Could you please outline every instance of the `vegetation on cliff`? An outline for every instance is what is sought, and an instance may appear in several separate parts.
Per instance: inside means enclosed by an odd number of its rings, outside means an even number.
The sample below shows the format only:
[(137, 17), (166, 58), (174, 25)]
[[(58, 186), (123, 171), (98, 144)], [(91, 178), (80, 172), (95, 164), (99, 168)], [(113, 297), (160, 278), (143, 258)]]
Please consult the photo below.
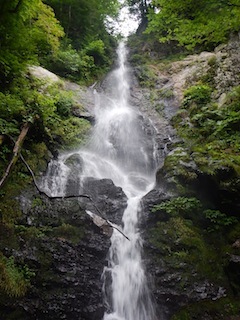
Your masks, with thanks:
[[(197, 4), (191, 1), (159, 1), (148, 1), (146, 13), (149, 23), (145, 23), (145, 31), (137, 36), (130, 37), (131, 61), (135, 68), (135, 73), (143, 87), (147, 88), (152, 107), (158, 112), (160, 117), (169, 117), (177, 135), (165, 144), (167, 154), (164, 164), (157, 173), (157, 183), (160, 188), (170, 191), (170, 199), (154, 206), (150, 218), (151, 226), (147, 231), (146, 239), (151, 245), (146, 250), (156, 265), (156, 290), (165, 290), (161, 287), (167, 286), (168, 294), (172, 291), (175, 296), (187, 295), (191, 292), (189, 300), (195, 301), (193, 284), (204, 279), (224, 290), (215, 301), (200, 301), (196, 303), (189, 303), (176, 312), (172, 319), (235, 319), (239, 314), (239, 255), (240, 222), (239, 209), (240, 176), (239, 133), (240, 120), (239, 69), (239, 21), (240, 9), (239, 2), (203, 1)], [(224, 42), (228, 43), (220, 46), (212, 53), (205, 53), (186, 56), (190, 52), (213, 49), (217, 45)], [(131, 1), (135, 8), (144, 1)]]
[[(240, 169), (240, 137), (239, 133), (240, 119), (240, 89), (238, 76), (225, 82), (221, 91), (217, 82), (218, 70), (224, 69), (232, 75), (224, 61), (227, 53), (223, 52), (221, 61), (214, 57), (208, 60), (205, 71), (191, 76), (181, 89), (183, 93), (179, 109), (171, 121), (180, 139), (168, 144), (168, 155), (163, 166), (158, 173), (157, 180), (166, 181), (164, 187), (175, 194), (172, 199), (154, 207), (153, 212), (157, 223), (152, 227), (149, 242), (158, 249), (157, 261), (163, 258), (169, 269), (179, 270), (182, 274), (179, 290), (185, 290), (192, 279), (206, 278), (227, 289), (227, 297), (218, 301), (196, 303), (180, 311), (172, 319), (202, 319), (203, 314), (202, 307), (214, 319), (226, 319), (239, 313), (239, 262), (234, 258), (240, 256), (239, 247), (240, 230), (239, 215)], [(104, 23), (107, 15), (115, 15), (118, 7), (117, 1), (80, 1), (74, 0), (58, 1), (0, 0), (0, 34), (1, 42), (0, 65), (0, 172), (4, 172), (12, 154), (13, 146), (25, 123), (29, 125), (29, 133), (24, 144), (23, 154), (35, 173), (45, 169), (49, 157), (59, 149), (73, 146), (82, 142), (90, 126), (89, 122), (73, 115), (73, 96), (63, 88), (62, 81), (50, 84), (34, 79), (26, 69), (30, 64), (42, 64), (61, 76), (83, 83), (90, 83), (106, 71), (110, 64), (115, 41), (106, 30)], [(134, 53), (130, 60), (137, 66), (136, 71), (141, 85), (148, 89), (151, 102), (160, 116), (164, 115), (165, 102), (173, 102), (176, 95), (174, 86), (164, 87), (165, 79), (182, 68), (179, 64), (173, 66), (173, 62), (180, 59), (179, 55), (165, 58), (167, 53), (176, 51), (176, 45), (184, 52), (206, 50), (229, 39), (230, 33), (239, 30), (240, 5), (238, 0), (224, 1), (202, 1), (198, 3), (191, 1), (129, 1), (132, 9), (138, 11), (144, 23), (144, 29), (149, 21), (145, 34), (131, 39)], [(52, 215), (42, 224), (36, 218), (36, 225), (25, 226), (17, 198), (22, 190), (32, 182), (24, 165), (19, 162), (0, 193), (0, 296), (2, 300), (9, 298), (17, 299), (27, 293), (35, 276), (40, 283), (41, 275), (36, 275), (22, 258), (13, 257), (12, 253), (25, 242), (35, 242), (46, 237), (75, 244), (84, 234), (84, 224), (79, 213), (77, 228), (76, 221), (70, 221), (65, 211), (57, 223)], [(32, 213), (44, 212), (44, 202), (41, 197), (31, 197), (31, 209)], [(41, 256), (43, 268), (51, 281), (55, 275), (47, 274), (51, 259)]]
[[(111, 66), (116, 41), (107, 29), (105, 24), (107, 16), (116, 16), (119, 4), (117, 0), (91, 1), (59, 1), (23, 0), (0, 0), (0, 35), (1, 41), (0, 64), (0, 165), (1, 184), (0, 197), (0, 228), (1, 232), (0, 241), (0, 296), (4, 298), (9, 297), (18, 297), (24, 295), (30, 284), (30, 280), (34, 275), (22, 261), (17, 261), (11, 254), (9, 249), (18, 248), (21, 238), (30, 230), (21, 231), (21, 237), (17, 230), (22, 213), (19, 209), (19, 205), (16, 199), (22, 189), (30, 185), (31, 179), (27, 170), (21, 162), (17, 160), (21, 152), (35, 173), (45, 169), (50, 157), (56, 155), (57, 150), (73, 147), (83, 142), (90, 127), (90, 122), (74, 114), (73, 110), (81, 109), (80, 104), (76, 105), (76, 100), (70, 90), (65, 89), (62, 81), (50, 81), (40, 80), (34, 77), (29, 69), (31, 65), (42, 65), (47, 67), (62, 76), (83, 83), (88, 84), (94, 81)], [(64, 224), (53, 232), (57, 234), (77, 233), (72, 226)], [(5, 246), (10, 252), (4, 251)]]
[(215, 0), (211, 1), (203, 0), (197, 3), (193, 0), (188, 1), (182, 0), (154, 0), (150, 1), (142, 0), (127, 0), (133, 11), (137, 11), (146, 30), (145, 33), (151, 35), (147, 40), (151, 42), (170, 43), (174, 43), (175, 45), (182, 46), (189, 50), (197, 49), (200, 50), (213, 49), (217, 44), (225, 42), (229, 37), (232, 32), (239, 31), (240, 25), (240, 5), (239, 0), (221, 1)]

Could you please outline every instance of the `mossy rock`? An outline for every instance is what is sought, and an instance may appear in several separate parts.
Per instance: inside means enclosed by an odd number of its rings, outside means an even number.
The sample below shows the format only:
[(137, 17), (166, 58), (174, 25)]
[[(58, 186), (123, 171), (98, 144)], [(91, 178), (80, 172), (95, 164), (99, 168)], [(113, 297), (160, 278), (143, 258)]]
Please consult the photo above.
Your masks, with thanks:
[(232, 297), (227, 298), (222, 298), (216, 301), (203, 301), (198, 303), (192, 304), (182, 309), (171, 318), (171, 320), (203, 320), (207, 319), (212, 320), (235, 320), (239, 319), (240, 305), (239, 299)]
[(198, 176), (198, 168), (196, 164), (190, 155), (187, 149), (181, 147), (177, 147), (170, 152), (165, 159), (164, 164), (157, 172), (157, 182), (161, 184), (162, 180), (166, 183), (169, 189), (176, 192), (181, 195), (188, 194), (190, 190), (189, 186), (197, 180)]
[(178, 217), (175, 217), (170, 219), (166, 222), (159, 222), (156, 227), (151, 230), (150, 242), (158, 248), (167, 263), (173, 268), (177, 268), (182, 264), (186, 265), (183, 272), (186, 275), (191, 275), (193, 268), (198, 273), (200, 277), (206, 277), (214, 280), (215, 282), (220, 281), (220, 284), (224, 276), (224, 271), (222, 267), (222, 259), (216, 254), (214, 246), (210, 246), (205, 240), (199, 228), (193, 225), (192, 221)]

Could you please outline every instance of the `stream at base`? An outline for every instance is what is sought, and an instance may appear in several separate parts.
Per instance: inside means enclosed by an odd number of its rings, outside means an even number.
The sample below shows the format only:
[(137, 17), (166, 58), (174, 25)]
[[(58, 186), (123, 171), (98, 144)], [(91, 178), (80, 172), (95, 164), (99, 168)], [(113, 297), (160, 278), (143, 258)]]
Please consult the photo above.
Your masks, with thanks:
[(102, 276), (103, 284), (103, 293), (106, 309), (103, 320), (156, 320), (155, 313), (149, 289), (142, 259), (142, 241), (138, 225), (141, 214), (141, 198), (153, 188), (155, 180), (155, 174), (158, 163), (158, 154), (155, 139), (156, 133), (149, 120), (145, 118), (139, 111), (129, 104), (130, 86), (129, 72), (127, 64), (127, 50), (125, 44), (121, 42), (118, 48), (118, 67), (110, 73), (106, 81), (109, 86), (107, 92), (95, 92), (96, 101), (95, 108), (95, 125), (89, 143), (84, 147), (74, 152), (61, 155), (58, 160), (51, 161), (43, 184), (44, 189), (53, 195), (65, 195), (70, 169), (65, 162), (73, 155), (78, 156), (80, 169), (74, 178), (79, 181), (79, 195), (82, 191), (86, 180), (90, 178), (99, 179), (111, 179), (116, 186), (121, 187), (128, 199), (126, 208), (122, 218), (122, 225), (117, 227), (131, 240), (129, 241), (114, 229), (111, 239), (111, 246), (108, 253), (107, 264), (104, 268)]

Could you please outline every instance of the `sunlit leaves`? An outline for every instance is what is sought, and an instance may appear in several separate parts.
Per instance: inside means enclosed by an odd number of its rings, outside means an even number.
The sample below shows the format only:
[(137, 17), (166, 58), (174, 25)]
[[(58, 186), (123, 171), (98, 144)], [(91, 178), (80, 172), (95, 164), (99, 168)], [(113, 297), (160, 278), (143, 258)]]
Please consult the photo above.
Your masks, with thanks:
[(146, 32), (153, 34), (161, 42), (166, 42), (174, 40), (178, 41), (179, 44), (190, 50), (200, 45), (207, 47), (217, 44), (226, 40), (230, 32), (238, 31), (240, 27), (240, 5), (239, 1), (232, 2), (212, 0), (213, 1), (202, 0), (197, 2), (192, 0), (179, 0), (175, 1), (171, 0), (154, 0), (153, 5), (158, 9), (157, 14), (155, 10), (151, 10), (149, 14), (149, 25)]
[(7, 86), (12, 80), (27, 64), (37, 62), (39, 54), (46, 54), (53, 51), (56, 51), (59, 45), (59, 38), (63, 36), (63, 31), (55, 17), (52, 9), (45, 4), (40, 0), (29, 0), (15, 1), (11, 0), (6, 3), (0, 3), (1, 12), (0, 13), (1, 22), (0, 31), (1, 44), (0, 61), (0, 81), (3, 86)]

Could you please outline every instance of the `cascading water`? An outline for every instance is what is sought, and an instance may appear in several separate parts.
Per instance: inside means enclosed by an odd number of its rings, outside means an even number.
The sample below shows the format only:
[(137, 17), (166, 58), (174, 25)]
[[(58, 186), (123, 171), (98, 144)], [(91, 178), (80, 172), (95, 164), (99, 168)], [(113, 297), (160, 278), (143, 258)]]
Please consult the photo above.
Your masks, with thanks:
[[(122, 231), (131, 240), (128, 240), (115, 230), (112, 235), (108, 258), (108, 266), (104, 268), (102, 277), (104, 282), (103, 289), (107, 310), (104, 316), (104, 320), (155, 320), (154, 307), (151, 300), (141, 257), (142, 242), (138, 228), (138, 224), (141, 198), (153, 188), (157, 163), (156, 150), (153, 135), (149, 133), (149, 123), (147, 131), (144, 125), (144, 118), (139, 112), (129, 105), (129, 96), (130, 90), (126, 60), (127, 51), (124, 42), (121, 42), (118, 49), (118, 57), (119, 67), (111, 73), (109, 80), (111, 87), (107, 95), (95, 93), (96, 98), (95, 115), (96, 123), (89, 144), (84, 148), (74, 153), (79, 155), (82, 161), (81, 170), (76, 178), (80, 181), (79, 186), (79, 194), (82, 184), (86, 178), (92, 177), (96, 179), (102, 179), (107, 178), (112, 180), (116, 186), (120, 186), (128, 198), (128, 204), (122, 219)], [(71, 154), (70, 153), (61, 156), (58, 162), (52, 162), (49, 167), (48, 174), (44, 186), (50, 193), (54, 189), (64, 195), (69, 169), (65, 164), (66, 160)], [(155, 129), (151, 128), (152, 134)]]

